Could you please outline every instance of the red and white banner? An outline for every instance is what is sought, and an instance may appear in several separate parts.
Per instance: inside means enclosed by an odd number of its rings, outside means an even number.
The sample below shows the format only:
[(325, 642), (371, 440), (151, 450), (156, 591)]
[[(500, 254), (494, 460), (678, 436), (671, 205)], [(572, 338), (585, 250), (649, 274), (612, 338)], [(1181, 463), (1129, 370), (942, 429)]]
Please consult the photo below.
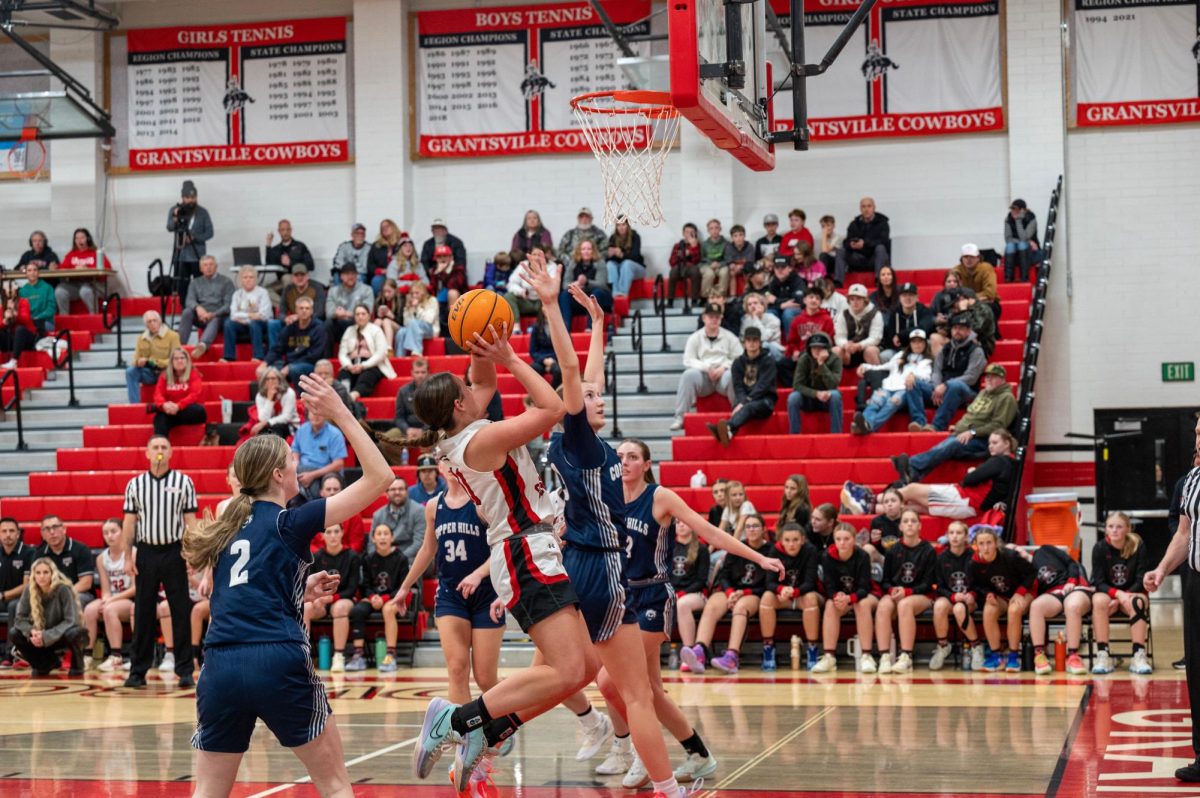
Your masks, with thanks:
[[(617, 63), (619, 52), (588, 2), (531, 6), (487, 7), (417, 13), (417, 27), (417, 155), (428, 157), (469, 157), (534, 153), (587, 151), (589, 147), (571, 113), (570, 98), (584, 93), (627, 88), (625, 77)], [(649, 33), (650, 0), (613, 0), (604, 5), (613, 22), (635, 35)]]
[[(1003, 130), (1005, 126), (1001, 84), (1000, 0), (880, 0), (827, 73), (807, 79), (808, 113), (813, 141), (959, 134)], [(805, 0), (805, 48), (808, 62), (818, 62), (860, 4), (859, 0)], [(776, 131), (792, 129), (791, 92), (783, 90), (776, 93), (773, 108)], [(768, 54), (776, 81), (787, 75), (789, 62), (773, 36), (768, 36)], [(788, 0), (771, 0), (786, 31), (790, 22)]]
[(1200, 0), (1075, 0), (1072, 27), (1075, 123), (1082, 126), (1137, 125), (1200, 122)]
[(187, 169), (345, 161), (349, 159), (346, 17), (238, 24), (134, 30), (128, 31), (129, 167), (134, 170)]

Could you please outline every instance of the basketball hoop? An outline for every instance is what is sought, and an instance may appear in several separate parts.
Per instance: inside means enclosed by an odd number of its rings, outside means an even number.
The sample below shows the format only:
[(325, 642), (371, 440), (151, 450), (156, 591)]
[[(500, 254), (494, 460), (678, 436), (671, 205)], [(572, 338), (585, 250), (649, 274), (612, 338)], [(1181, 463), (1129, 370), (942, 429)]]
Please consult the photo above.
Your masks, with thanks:
[(679, 115), (668, 92), (632, 91), (590, 92), (573, 98), (570, 103), (575, 116), (602, 170), (605, 194), (604, 224), (611, 226), (621, 216), (648, 226), (657, 226), (663, 222), (660, 194), (664, 163), (668, 152), (678, 136)]
[(37, 180), (42, 174), (46, 159), (46, 148), (44, 143), (37, 138), (37, 128), (27, 127), (22, 130), (21, 139), (8, 149), (5, 160), (6, 168), (13, 177), (26, 181)]

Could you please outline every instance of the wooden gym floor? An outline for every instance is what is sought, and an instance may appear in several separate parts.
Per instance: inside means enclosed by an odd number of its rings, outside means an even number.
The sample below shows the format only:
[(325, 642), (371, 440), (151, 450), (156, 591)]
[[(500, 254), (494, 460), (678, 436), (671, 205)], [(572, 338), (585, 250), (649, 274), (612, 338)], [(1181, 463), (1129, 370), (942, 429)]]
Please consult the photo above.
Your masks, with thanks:
[[(737, 798), (909, 796), (1200, 796), (1172, 778), (1173, 770), (1191, 760), (1189, 715), (1183, 673), (1169, 669), (1181, 647), (1177, 603), (1155, 605), (1156, 674), (1135, 679), (1122, 672), (1101, 678), (967, 673), (949, 669), (934, 674), (922, 666), (906, 676), (863, 677), (846, 668), (825, 678), (787, 670), (765, 675), (752, 663), (738, 676), (669, 674), (668, 687), (720, 760), (719, 773), (703, 785), (696, 798)], [(34, 681), (25, 670), (0, 673), (0, 796), (186, 796), (192, 791), (193, 691), (175, 690), (169, 680), (153, 679), (148, 690), (125, 690), (119, 677), (94, 673), (80, 681), (56, 675)], [(428, 782), (412, 783), (410, 754), (427, 699), (444, 691), (444, 673), (428, 668), (381, 676), (371, 671), (327, 680), (358, 796), (452, 797), (441, 763)], [(522, 729), (512, 756), (500, 761), (496, 777), (502, 798), (570, 798), (620, 793), (619, 778), (596, 778), (591, 770), (599, 761), (576, 763), (575, 720), (560, 708)], [(242, 767), (235, 796), (315, 797), (297, 760), (260, 725)], [(682, 750), (668, 741), (673, 760)]]

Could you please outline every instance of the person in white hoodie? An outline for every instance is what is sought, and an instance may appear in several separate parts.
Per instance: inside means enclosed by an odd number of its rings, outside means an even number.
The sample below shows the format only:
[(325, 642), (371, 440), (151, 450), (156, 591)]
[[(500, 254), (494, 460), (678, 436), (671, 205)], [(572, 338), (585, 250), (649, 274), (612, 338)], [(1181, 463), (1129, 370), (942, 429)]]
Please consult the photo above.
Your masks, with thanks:
[[(851, 433), (857, 435), (865, 435), (877, 430), (906, 403), (906, 391), (918, 380), (928, 381), (931, 377), (933, 362), (930, 356), (926, 332), (919, 327), (908, 332), (908, 340), (904, 349), (894, 355), (888, 362), (881, 365), (859, 365), (857, 372), (860, 378), (857, 403), (858, 407), (851, 424)], [(882, 381), (874, 390), (869, 401), (865, 400), (866, 388), (871, 379), (867, 374), (883, 375)]]
[(880, 345), (883, 334), (883, 314), (871, 303), (865, 286), (855, 282), (847, 291), (848, 310), (833, 315), (835, 332), (834, 340), (835, 346), (834, 351), (846, 366), (853, 366), (862, 363), (880, 365)]
[(230, 361), (236, 360), (236, 344), (239, 337), (244, 338), (248, 335), (252, 344), (253, 358), (260, 360), (265, 359), (267, 351), (267, 333), (268, 321), (274, 317), (274, 308), (268, 292), (258, 284), (257, 270), (252, 266), (245, 266), (239, 272), (240, 287), (233, 293), (229, 316), (224, 322), (224, 341), (223, 360)]
[(684, 414), (691, 409), (697, 398), (720, 392), (728, 399), (731, 407), (736, 403), (730, 368), (734, 360), (743, 353), (743, 346), (735, 334), (722, 327), (723, 309), (718, 305), (710, 303), (705, 307), (702, 317), (703, 326), (689, 337), (685, 347), (683, 362), (685, 370), (681, 376), (676, 398), (676, 405), (671, 430), (682, 430)]

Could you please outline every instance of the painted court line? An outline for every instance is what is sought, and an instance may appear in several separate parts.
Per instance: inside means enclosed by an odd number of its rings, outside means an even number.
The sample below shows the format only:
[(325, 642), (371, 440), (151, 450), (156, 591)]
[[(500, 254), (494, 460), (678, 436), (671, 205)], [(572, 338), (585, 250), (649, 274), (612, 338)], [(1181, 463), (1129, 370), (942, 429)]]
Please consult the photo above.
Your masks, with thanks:
[(715, 798), (718, 791), (729, 788), (734, 782), (777, 752), (810, 728), (834, 711), (836, 707), (830, 706), (821, 710), (807, 721), (746, 762), (717, 783), (713, 788), (702, 793), (700, 798)]
[[(419, 740), (419, 735), (385, 747), (378, 750), (347, 761), (345, 764), (347, 768), (411, 745)], [(270, 789), (248, 796), (248, 798), (261, 798), (285, 791), (299, 785), (311, 783), (311, 778), (306, 776), (293, 782), (276, 786)]]

